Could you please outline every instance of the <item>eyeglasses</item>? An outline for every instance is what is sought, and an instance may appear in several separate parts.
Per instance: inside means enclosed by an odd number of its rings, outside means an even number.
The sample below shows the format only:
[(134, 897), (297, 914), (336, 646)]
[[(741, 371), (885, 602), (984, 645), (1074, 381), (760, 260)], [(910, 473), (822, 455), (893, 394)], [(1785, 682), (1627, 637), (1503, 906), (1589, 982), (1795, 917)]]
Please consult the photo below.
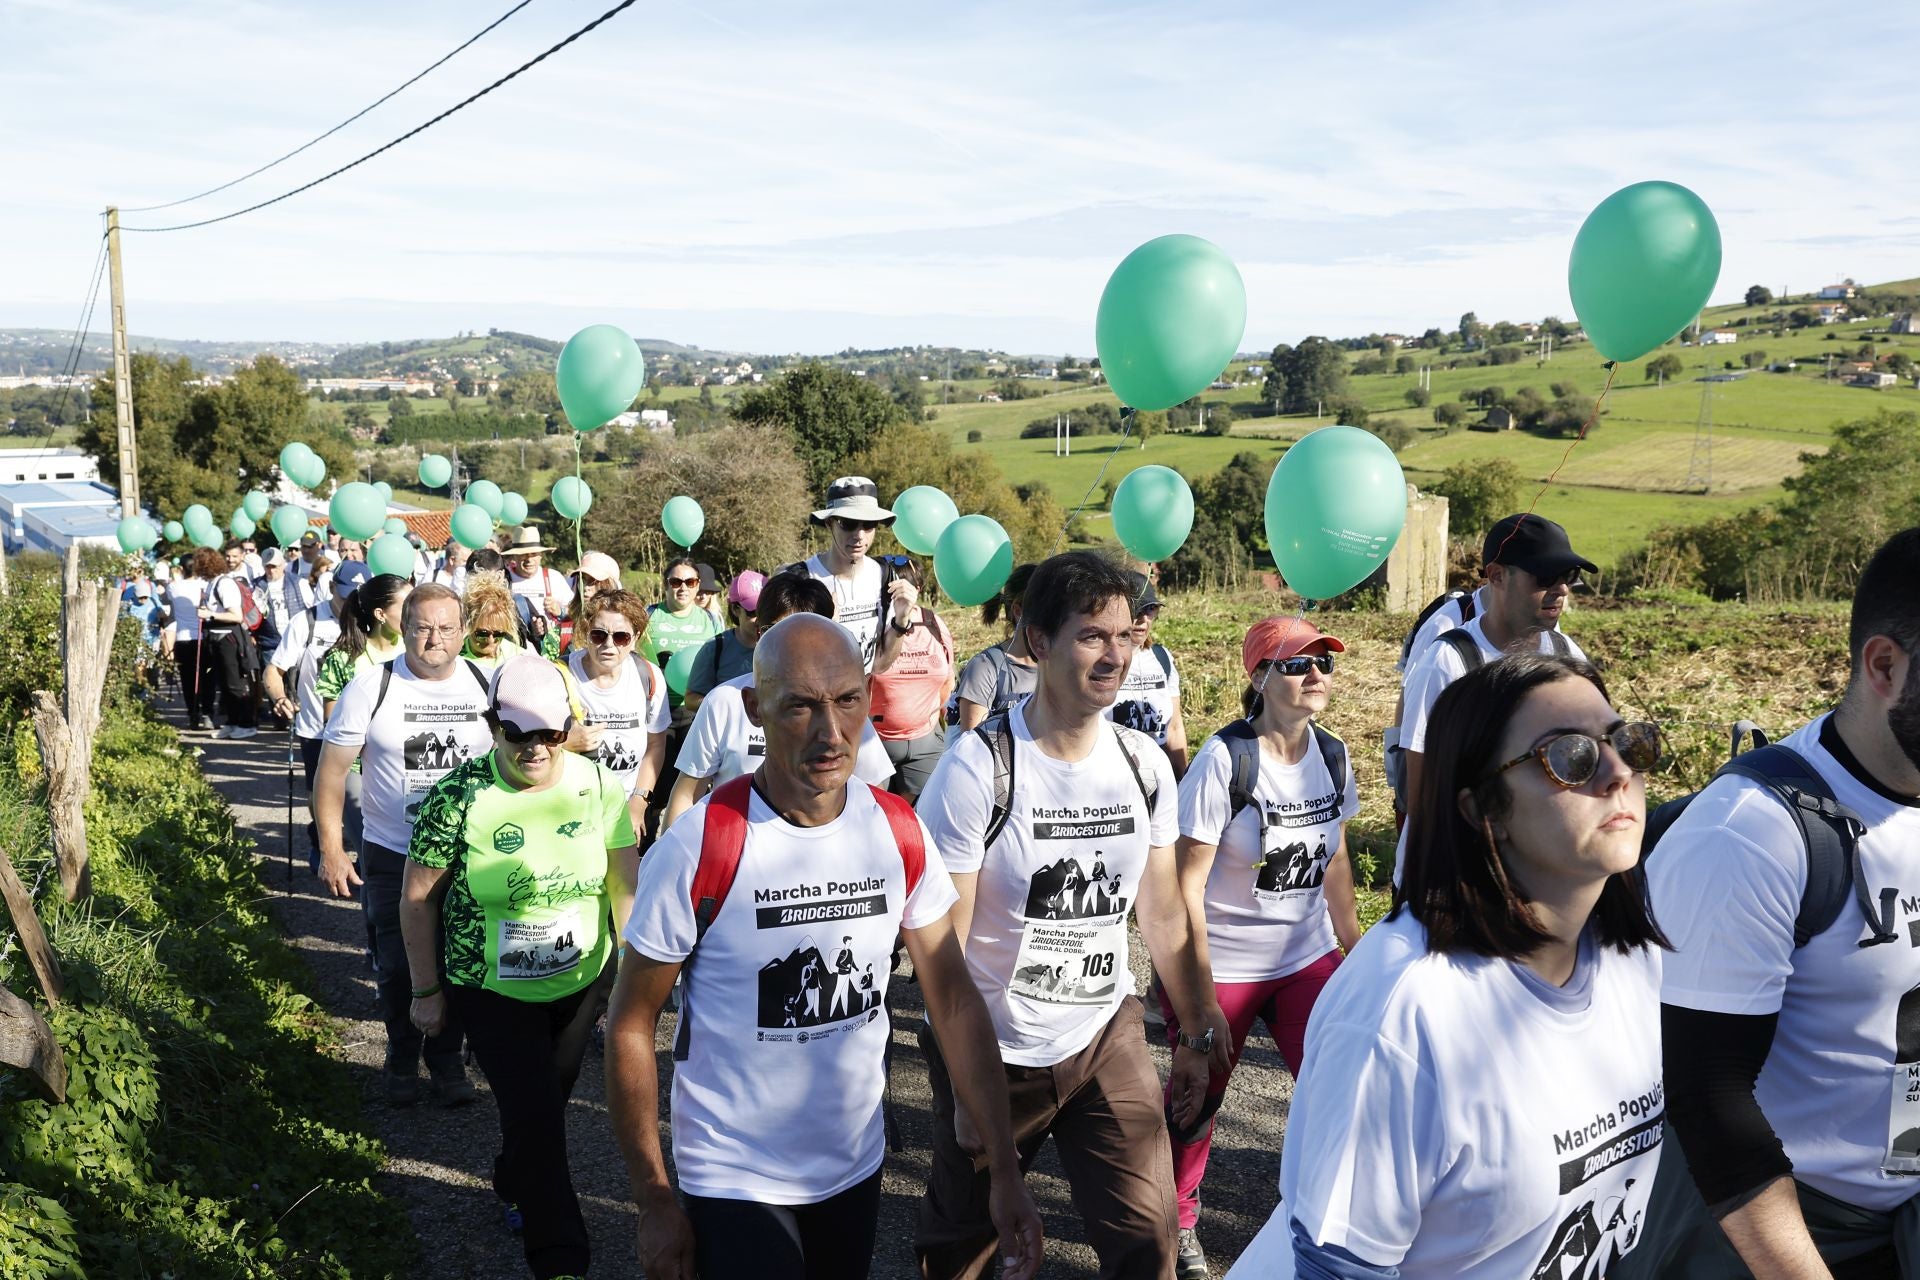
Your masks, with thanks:
[(486, 641), (496, 641), (510, 639), (511, 632), (480, 629), (476, 629), (469, 634), (473, 640)]
[(879, 522), (855, 520), (835, 517), (831, 522), (848, 531), (873, 531), (881, 527)]
[(462, 634), (462, 628), (456, 625), (450, 626), (433, 626), (425, 624), (418, 624), (411, 628), (411, 633), (417, 637), (424, 639), (435, 638), (450, 638)]
[(1638, 773), (1647, 773), (1659, 762), (1662, 752), (1660, 732), (1657, 724), (1642, 721), (1617, 725), (1599, 738), (1583, 733), (1571, 732), (1558, 735), (1501, 765), (1487, 776), (1487, 781), (1531, 760), (1537, 760), (1551, 781), (1563, 788), (1574, 789), (1589, 782), (1599, 767), (1602, 741), (1611, 745), (1631, 770)]
[(1264, 663), (1273, 673), (1291, 677), (1305, 676), (1310, 670), (1315, 670), (1324, 675), (1332, 674), (1335, 664), (1333, 654), (1324, 652), (1316, 654), (1301, 654), (1282, 659), (1273, 659)]
[(610, 639), (615, 646), (622, 647), (630, 645), (633, 640), (633, 633), (628, 631), (609, 631), (603, 628), (591, 628), (588, 633), (590, 640), (597, 645), (606, 644)]
[(522, 731), (502, 720), (499, 724), (500, 732), (509, 744), (516, 746), (526, 746), (536, 741), (550, 747), (557, 747), (565, 742), (569, 734), (564, 730), (537, 729)]
[(667, 587), (671, 589), (698, 589), (700, 579), (696, 578), (671, 578), (666, 581)]

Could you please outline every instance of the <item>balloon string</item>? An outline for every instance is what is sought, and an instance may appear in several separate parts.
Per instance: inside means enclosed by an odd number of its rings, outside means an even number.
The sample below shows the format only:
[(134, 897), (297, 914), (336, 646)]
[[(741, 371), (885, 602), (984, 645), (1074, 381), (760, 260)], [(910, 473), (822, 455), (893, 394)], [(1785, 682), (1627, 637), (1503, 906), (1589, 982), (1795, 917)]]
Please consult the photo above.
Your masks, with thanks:
[[(575, 521), (576, 568), (583, 557), (582, 542), (582, 526), (584, 518), (584, 511)], [(580, 433), (574, 432), (574, 439), (576, 468), (575, 475), (576, 481), (585, 486), (581, 476), (582, 465), (581, 460)]]
[(1609, 360), (1605, 365), (1607, 374), (1603, 388), (1592, 409), (1575, 437), (1564, 450), (1562, 457), (1546, 478), (1526, 510), (1487, 562), (1497, 563), (1506, 546), (1524, 525), (1524, 518), (1535, 514), (1540, 500), (1552, 486), (1569, 459), (1574, 448), (1585, 439), (1590, 429), (1595, 423), (1610, 390), (1619, 366), (1618, 362)]
[(1055, 555), (1063, 550), (1068, 532), (1073, 522), (1084, 509), (1104, 477), (1113, 458), (1124, 444), (1131, 429), (1137, 412), (1133, 407), (1123, 405), (1120, 410), (1121, 426), (1120, 435), (1102, 463), (1101, 468), (1078, 504), (1063, 525), (1055, 549)]

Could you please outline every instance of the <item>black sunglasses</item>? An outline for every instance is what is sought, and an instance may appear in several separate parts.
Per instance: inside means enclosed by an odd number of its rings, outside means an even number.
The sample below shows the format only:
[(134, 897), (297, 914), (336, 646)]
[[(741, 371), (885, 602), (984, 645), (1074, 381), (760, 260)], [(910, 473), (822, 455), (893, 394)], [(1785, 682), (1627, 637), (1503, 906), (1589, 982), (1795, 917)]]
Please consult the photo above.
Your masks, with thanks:
[(1494, 769), (1484, 781), (1488, 781), (1517, 766), (1536, 759), (1551, 781), (1563, 788), (1574, 789), (1590, 781), (1599, 767), (1602, 741), (1611, 745), (1632, 771), (1647, 773), (1658, 764), (1663, 752), (1659, 727), (1650, 721), (1618, 724), (1599, 738), (1584, 733), (1572, 732), (1560, 734)]
[(589, 638), (595, 645), (606, 644), (610, 638), (615, 645), (623, 647), (631, 644), (634, 637), (631, 631), (609, 631), (603, 628), (593, 628), (588, 631)]
[(908, 556), (901, 554), (892, 554), (878, 557), (880, 561), (897, 569), (911, 567), (912, 561)]
[(480, 629), (476, 629), (469, 634), (472, 639), (486, 641), (510, 639), (511, 632)]
[(500, 731), (508, 743), (515, 746), (524, 746), (537, 741), (551, 747), (557, 747), (564, 743), (568, 737), (567, 730), (536, 729), (523, 731), (504, 721), (499, 721)]
[(1323, 652), (1316, 654), (1302, 654), (1282, 659), (1268, 660), (1266, 665), (1276, 674), (1292, 677), (1303, 677), (1312, 669), (1324, 675), (1332, 674), (1334, 667), (1334, 656), (1330, 653)]

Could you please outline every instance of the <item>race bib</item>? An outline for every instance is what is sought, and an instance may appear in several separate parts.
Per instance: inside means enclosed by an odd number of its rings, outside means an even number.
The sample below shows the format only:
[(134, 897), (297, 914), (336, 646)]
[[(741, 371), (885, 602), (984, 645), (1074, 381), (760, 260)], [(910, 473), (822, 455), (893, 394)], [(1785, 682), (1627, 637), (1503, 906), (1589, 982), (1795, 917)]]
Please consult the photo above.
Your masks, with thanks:
[(1067, 1005), (1104, 1005), (1112, 1003), (1117, 983), (1128, 975), (1125, 965), (1126, 930), (1124, 913), (1105, 917), (1063, 921), (1029, 920), (1024, 929), (1009, 990), (1012, 994), (1047, 1003)]
[(597, 938), (584, 930), (580, 908), (576, 904), (537, 919), (503, 919), (498, 922), (496, 977), (501, 981), (542, 979), (573, 970), (581, 963), (584, 943), (593, 943)]
[(1920, 987), (1907, 993), (1900, 999), (1897, 1015), (1895, 1060), (1890, 1085), (1890, 1107), (1887, 1151), (1881, 1167), (1883, 1172), (1900, 1175), (1920, 1175)]

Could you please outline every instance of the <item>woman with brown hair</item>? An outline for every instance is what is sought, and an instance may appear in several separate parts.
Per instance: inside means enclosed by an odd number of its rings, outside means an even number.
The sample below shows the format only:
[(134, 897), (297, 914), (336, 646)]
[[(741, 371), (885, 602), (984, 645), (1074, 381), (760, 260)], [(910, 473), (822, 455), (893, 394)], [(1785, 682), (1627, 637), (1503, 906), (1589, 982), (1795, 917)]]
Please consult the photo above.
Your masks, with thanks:
[(632, 592), (613, 588), (593, 596), (590, 615), (583, 616), (566, 664), (587, 722), (602, 729), (591, 755), (624, 784), (636, 830), (645, 831), (645, 814), (665, 759), (666, 737), (671, 717), (664, 674), (636, 651), (647, 629), (647, 602)]
[(203, 675), (203, 669), (207, 664), (202, 655), (202, 609), (209, 586), (226, 571), (226, 561), (219, 550), (201, 546), (182, 562), (182, 571), (173, 576), (168, 588), (170, 613), (175, 625), (174, 652), (183, 698), (187, 705), (190, 730), (207, 729), (215, 699), (216, 681)]
[(470, 569), (466, 575), (462, 609), (466, 622), (466, 640), (461, 654), (487, 670), (522, 648), (518, 613), (504, 573), (497, 570)]

